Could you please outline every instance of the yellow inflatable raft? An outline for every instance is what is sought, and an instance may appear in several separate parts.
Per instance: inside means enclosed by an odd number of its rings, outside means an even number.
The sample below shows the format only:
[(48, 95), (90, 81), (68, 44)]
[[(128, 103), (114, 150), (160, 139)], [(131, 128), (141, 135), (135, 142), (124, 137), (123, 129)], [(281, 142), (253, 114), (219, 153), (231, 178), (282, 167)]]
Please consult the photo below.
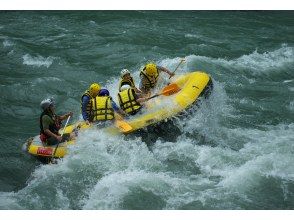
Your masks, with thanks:
[(36, 136), (27, 140), (26, 145), (25, 147), (27, 152), (32, 155), (41, 158), (39, 159), (43, 159), (44, 162), (48, 162), (53, 158), (60, 158), (64, 157), (67, 153), (67, 145), (73, 144), (75, 142), (73, 141), (72, 141), (61, 143), (57, 146), (57, 145), (53, 146), (45, 146), (41, 141), (39, 135)]
[(126, 132), (123, 131), (116, 126), (109, 127), (104, 130), (112, 134), (123, 133), (131, 133), (135, 131), (146, 127), (150, 125), (155, 124), (172, 117), (175, 116), (191, 107), (197, 101), (200, 96), (204, 95), (205, 97), (209, 95), (211, 91), (213, 86), (212, 81), (209, 75), (203, 72), (193, 72), (187, 74), (176, 77), (171, 83), (177, 85), (179, 89), (176, 93), (169, 96), (159, 96), (153, 99), (148, 101), (145, 108), (139, 113), (129, 118), (125, 118), (124, 121), (130, 125), (132, 129)]
[[(108, 127), (104, 128), (105, 132), (115, 135), (123, 133), (127, 134), (157, 123), (175, 116), (191, 107), (198, 99), (201, 95), (208, 96), (212, 88), (212, 81), (209, 75), (203, 72), (198, 71), (175, 77), (174, 78), (171, 83), (176, 85), (178, 89), (174, 94), (166, 96), (162, 95), (152, 99), (147, 102), (145, 108), (135, 115), (128, 118), (124, 118), (124, 123), (131, 127), (126, 131), (116, 124)], [(35, 136), (28, 145), (27, 151), (34, 156), (47, 157), (52, 157), (52, 156), (60, 158), (67, 154), (67, 145), (75, 143), (72, 141), (60, 144), (54, 155), (55, 147), (57, 146), (43, 146), (43, 145), (38, 136)], [(83, 122), (78, 122), (74, 124), (67, 126), (65, 130), (65, 134), (71, 132), (78, 126), (82, 129), (90, 128)]]

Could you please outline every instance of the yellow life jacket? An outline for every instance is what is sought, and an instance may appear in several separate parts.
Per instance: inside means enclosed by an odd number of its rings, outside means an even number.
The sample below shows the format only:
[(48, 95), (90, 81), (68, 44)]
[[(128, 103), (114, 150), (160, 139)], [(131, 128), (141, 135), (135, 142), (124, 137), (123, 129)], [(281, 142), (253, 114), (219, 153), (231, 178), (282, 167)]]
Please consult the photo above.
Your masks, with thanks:
[(144, 67), (140, 72), (140, 77), (142, 76), (147, 80), (143, 80), (142, 85), (145, 90), (148, 90), (155, 87), (156, 84), (159, 76), (159, 72), (157, 69), (157, 72), (154, 78), (151, 78), (151, 77), (147, 75), (146, 71), (146, 67)]
[(121, 79), (120, 83), (119, 84), (119, 91), (120, 91), (122, 86), (127, 84), (131, 86), (133, 88), (135, 88), (135, 84), (133, 79), (132, 76), (129, 80), (125, 79)]
[(118, 93), (118, 98), (120, 106), (126, 113), (131, 114), (137, 111), (141, 108), (141, 105), (136, 101), (135, 97), (135, 93), (134, 89), (130, 88), (131, 89), (128, 89)]
[(111, 97), (107, 96), (103, 96), (103, 97), (98, 96), (92, 99), (92, 105), (93, 121), (99, 121), (108, 120), (112, 120), (114, 117), (114, 111), (112, 107), (111, 101)]
[(83, 98), (84, 96), (88, 96), (90, 99), (89, 103), (87, 104), (86, 111), (88, 115), (90, 120), (92, 120), (92, 106), (91, 101), (93, 97), (91, 95), (89, 91), (90, 90), (86, 90), (83, 94), (81, 98), (81, 112), (82, 110), (82, 106)]

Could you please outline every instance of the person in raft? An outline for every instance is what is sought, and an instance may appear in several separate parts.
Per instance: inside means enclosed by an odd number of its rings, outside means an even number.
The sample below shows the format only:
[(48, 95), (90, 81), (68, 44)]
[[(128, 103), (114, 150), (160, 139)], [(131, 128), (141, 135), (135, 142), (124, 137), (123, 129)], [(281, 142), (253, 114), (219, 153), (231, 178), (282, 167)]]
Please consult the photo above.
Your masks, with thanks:
[(85, 122), (88, 124), (93, 121), (92, 109), (92, 105), (91, 100), (97, 96), (98, 95), (101, 88), (101, 87), (98, 83), (94, 83), (90, 85), (89, 89), (84, 92), (81, 98), (81, 108), (82, 116)]
[(73, 139), (75, 137), (74, 133), (66, 133), (61, 136), (58, 131), (61, 127), (61, 122), (66, 119), (74, 114), (71, 111), (66, 114), (61, 116), (56, 115), (55, 112), (55, 104), (53, 99), (52, 98), (50, 99), (45, 99), (40, 103), (40, 107), (41, 107), (43, 111), (40, 116), (40, 138), (42, 142), (43, 143), (47, 145), (55, 145), (60, 143), (66, 141)]
[(93, 119), (93, 122), (109, 121), (113, 121), (114, 117), (115, 119), (114, 113), (117, 112), (121, 118), (124, 113), (116, 104), (112, 99), (108, 90), (106, 89), (101, 89), (99, 93), (99, 95), (94, 98), (91, 99), (91, 107)]
[(164, 72), (168, 74), (171, 77), (176, 75), (166, 68), (159, 66), (153, 63), (148, 63), (147, 65), (140, 69), (140, 75), (141, 80), (139, 88), (146, 97), (150, 97), (151, 93), (151, 89), (152, 89), (156, 86), (160, 72)]
[(120, 74), (121, 75), (121, 79), (119, 83), (119, 92), (123, 91), (121, 90), (122, 86), (127, 85), (128, 85), (134, 89), (136, 93), (141, 93), (141, 90), (137, 89), (139, 88), (136, 88), (134, 80), (132, 76), (131, 77), (131, 72), (127, 69), (123, 69)]
[(136, 90), (129, 85), (127, 84), (121, 87), (121, 91), (118, 94), (118, 98), (121, 109), (127, 114), (130, 115), (134, 115), (138, 113), (141, 110), (143, 102), (147, 101), (149, 99), (147, 98), (143, 98), (139, 92), (139, 94), (134, 91)]

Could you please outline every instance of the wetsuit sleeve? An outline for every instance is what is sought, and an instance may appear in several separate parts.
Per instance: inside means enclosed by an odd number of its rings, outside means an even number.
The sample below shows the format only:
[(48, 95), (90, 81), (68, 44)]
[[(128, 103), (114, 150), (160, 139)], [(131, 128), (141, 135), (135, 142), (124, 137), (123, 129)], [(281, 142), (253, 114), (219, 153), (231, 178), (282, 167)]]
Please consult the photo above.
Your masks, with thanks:
[(161, 67), (162, 66), (157, 66), (157, 69), (160, 71), (164, 71), (165, 68)]
[(142, 75), (141, 74), (140, 79), (139, 88), (142, 89), (143, 88), (143, 84), (144, 76)]
[(90, 100), (91, 99), (87, 96), (84, 96), (82, 100), (82, 116), (84, 120), (89, 120), (89, 114), (88, 116), (86, 109), (87, 111), (87, 106)]
[(49, 129), (50, 124), (54, 123), (49, 116), (45, 115), (42, 117), (42, 120), (43, 130)]
[(119, 110), (119, 108), (116, 103), (112, 100), (111, 101), (112, 107), (114, 110), (114, 111), (118, 112)]
[(134, 90), (131, 90), (133, 95), (136, 101), (138, 98), (138, 96)]
[(162, 71), (167, 73), (170, 74), (171, 73), (170, 70), (167, 69), (167, 68), (159, 66), (157, 66), (157, 68), (159, 71), (160, 73)]

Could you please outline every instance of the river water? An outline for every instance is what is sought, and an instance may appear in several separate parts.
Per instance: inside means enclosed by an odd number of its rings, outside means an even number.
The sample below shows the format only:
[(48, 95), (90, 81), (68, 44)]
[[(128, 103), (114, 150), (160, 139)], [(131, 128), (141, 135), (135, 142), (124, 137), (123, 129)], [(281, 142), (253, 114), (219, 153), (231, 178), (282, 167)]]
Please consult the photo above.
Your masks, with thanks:
[[(294, 209), (294, 11), (14, 11), (0, 11), (0, 103), (0, 159), (0, 209), (197, 209)], [(171, 121), (132, 135), (111, 136), (99, 130), (91, 130), (81, 133), (76, 144), (69, 149), (69, 154), (57, 164), (45, 165), (22, 151), (22, 145), (28, 138), (39, 134), (40, 100), (49, 97), (55, 97), (58, 113), (74, 112), (73, 122), (78, 120), (80, 112), (80, 96), (92, 82), (98, 82), (109, 89), (115, 100), (120, 69), (127, 68), (132, 71), (136, 84), (139, 84), (139, 68), (150, 60), (173, 71), (182, 57), (186, 60), (177, 71), (177, 75), (198, 70), (206, 72), (212, 76), (214, 87), (211, 96), (184, 118), (175, 118)], [(168, 81), (166, 76), (162, 81)]]

